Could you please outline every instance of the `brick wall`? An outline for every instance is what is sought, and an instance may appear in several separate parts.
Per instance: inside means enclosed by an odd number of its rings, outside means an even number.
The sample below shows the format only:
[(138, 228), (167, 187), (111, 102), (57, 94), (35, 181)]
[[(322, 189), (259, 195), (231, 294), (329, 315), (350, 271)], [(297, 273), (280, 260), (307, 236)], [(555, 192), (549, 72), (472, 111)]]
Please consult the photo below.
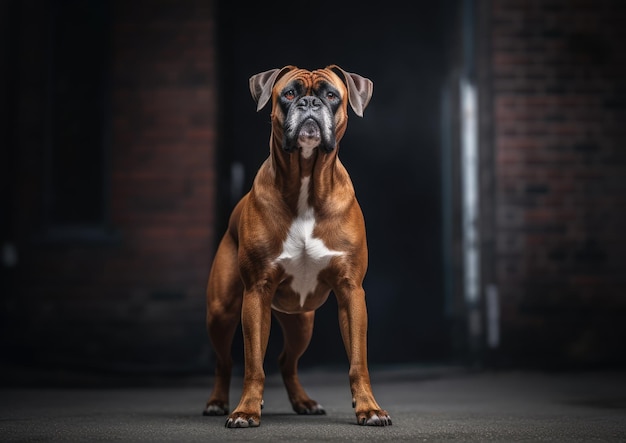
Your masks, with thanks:
[(623, 340), (626, 335), (626, 235), (626, 60), (626, 3), (616, 0), (515, 0), (503, 1), (493, 0), (491, 12), (491, 56), (496, 182), (496, 275), (500, 286), (502, 305), (503, 348), (507, 356), (519, 362), (548, 364), (560, 362), (589, 365), (624, 361)]
[(21, 83), (20, 101), (35, 97), (21, 112), (17, 167), (26, 172), (26, 179), (16, 173), (15, 234), (20, 260), (12, 278), (15, 292), (5, 300), (4, 310), (12, 325), (7, 327), (12, 338), (2, 341), (21, 362), (46, 363), (47, 367), (112, 370), (191, 370), (207, 366), (210, 352), (204, 326), (204, 291), (213, 250), (214, 236), (216, 87), (214, 21), (211, 1), (118, 1), (112, 2), (110, 104), (110, 142), (107, 151), (110, 231), (99, 241), (58, 241), (53, 243), (38, 239), (38, 207), (43, 185), (37, 175), (45, 161), (41, 152), (44, 79), (32, 74), (33, 68), (45, 73), (45, 40), (46, 6), (34, 0), (23, 3), (18, 15), (24, 23), (23, 33), (34, 32), (20, 42), (22, 52), (35, 49), (35, 54), (20, 57), (18, 70), (31, 72)]

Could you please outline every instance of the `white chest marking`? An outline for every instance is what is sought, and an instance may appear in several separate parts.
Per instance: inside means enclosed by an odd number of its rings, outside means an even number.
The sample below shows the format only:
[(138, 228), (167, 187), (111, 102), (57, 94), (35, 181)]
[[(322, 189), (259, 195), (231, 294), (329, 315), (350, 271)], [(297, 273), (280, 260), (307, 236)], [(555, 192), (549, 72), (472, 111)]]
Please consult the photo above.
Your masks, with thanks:
[(342, 255), (344, 252), (329, 250), (321, 239), (313, 237), (313, 233), (315, 225), (315, 218), (313, 209), (307, 205), (308, 199), (309, 177), (303, 177), (301, 184), (298, 205), (298, 215), (294, 220), (283, 243), (282, 253), (276, 258), (275, 263), (282, 265), (286, 273), (292, 276), (291, 288), (300, 296), (300, 307), (304, 306), (307, 295), (316, 289), (318, 273), (327, 266), (332, 257)]

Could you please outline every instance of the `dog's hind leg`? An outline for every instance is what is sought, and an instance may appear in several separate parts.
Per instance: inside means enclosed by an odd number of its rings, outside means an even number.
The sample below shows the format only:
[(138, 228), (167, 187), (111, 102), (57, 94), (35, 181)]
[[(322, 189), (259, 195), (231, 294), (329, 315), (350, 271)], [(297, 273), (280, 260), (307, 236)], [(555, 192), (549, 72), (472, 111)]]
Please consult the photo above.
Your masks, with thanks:
[(236, 246), (232, 238), (227, 233), (219, 246), (210, 275), (207, 290), (207, 316), (206, 321), (208, 334), (211, 341), (216, 358), (215, 367), (215, 379), (213, 389), (202, 415), (227, 415), (229, 411), (229, 392), (232, 368), (232, 348), (233, 338), (241, 318), (243, 288), (238, 271)]
[(314, 322), (314, 311), (296, 314), (285, 314), (274, 310), (274, 315), (278, 320), (282, 328), (284, 340), (284, 348), (279, 357), (279, 365), (284, 383), (287, 390), (288, 396), (294, 411), (299, 414), (307, 414), (314, 415), (325, 414), (324, 408), (314, 400), (310, 398), (303, 388), (298, 377), (298, 361), (307, 348), (310, 342), (312, 334)]

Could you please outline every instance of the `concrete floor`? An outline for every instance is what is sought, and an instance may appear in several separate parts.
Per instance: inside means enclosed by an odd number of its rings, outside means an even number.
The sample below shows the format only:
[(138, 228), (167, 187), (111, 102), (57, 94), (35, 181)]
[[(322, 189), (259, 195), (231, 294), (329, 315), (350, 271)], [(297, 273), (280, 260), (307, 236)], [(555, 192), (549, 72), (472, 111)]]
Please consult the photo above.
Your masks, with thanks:
[[(382, 428), (357, 426), (351, 405), (347, 374), (319, 369), (300, 375), (310, 395), (326, 407), (326, 416), (298, 416), (292, 412), (280, 380), (275, 376), (268, 377), (261, 427), (250, 429), (225, 429), (225, 417), (202, 417), (201, 412), (209, 391), (209, 379), (157, 383), (147, 387), (1, 388), (0, 393), (0, 440), (4, 442), (45, 442), (49, 441), (106, 442), (285, 441), (289, 442), (312, 441), (477, 441), (481, 442), (552, 441), (565, 442), (626, 441), (626, 374), (610, 372), (553, 374), (518, 372), (470, 372), (447, 368), (426, 370), (422, 368), (373, 368), (371, 374), (378, 402), (390, 412), (394, 426)], [(231, 406), (237, 403), (242, 379), (238, 376), (233, 382)]]

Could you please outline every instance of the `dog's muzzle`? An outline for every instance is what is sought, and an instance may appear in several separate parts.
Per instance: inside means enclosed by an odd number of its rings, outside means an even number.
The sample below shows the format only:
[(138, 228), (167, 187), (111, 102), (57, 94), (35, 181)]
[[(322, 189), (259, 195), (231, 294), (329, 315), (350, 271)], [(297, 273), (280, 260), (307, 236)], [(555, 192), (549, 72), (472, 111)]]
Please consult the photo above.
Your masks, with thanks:
[(301, 98), (291, 106), (287, 114), (284, 125), (284, 138), (283, 149), (288, 152), (292, 152), (297, 149), (301, 149), (305, 152), (310, 152), (313, 148), (318, 148), (328, 153), (334, 149), (335, 145), (335, 136), (333, 116), (331, 110), (318, 97), (312, 96), (306, 96)]
[(303, 149), (311, 149), (316, 147), (320, 145), (321, 139), (321, 132), (320, 127), (317, 121), (312, 118), (308, 118), (302, 123), (298, 132), (298, 146)]

